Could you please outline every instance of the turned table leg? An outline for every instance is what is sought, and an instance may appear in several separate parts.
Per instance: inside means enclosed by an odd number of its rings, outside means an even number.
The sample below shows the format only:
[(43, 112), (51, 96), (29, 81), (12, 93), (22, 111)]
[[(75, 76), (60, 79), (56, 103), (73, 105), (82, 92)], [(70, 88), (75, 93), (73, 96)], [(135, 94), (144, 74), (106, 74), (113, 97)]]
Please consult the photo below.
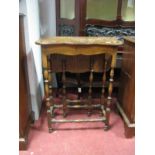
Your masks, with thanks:
[(114, 70), (116, 58), (116, 54), (115, 52), (112, 56), (111, 69), (110, 74), (109, 85), (108, 90), (108, 94), (106, 107), (105, 116), (106, 114), (106, 119), (104, 129), (105, 131), (109, 129), (110, 127), (109, 120), (110, 122), (110, 113), (111, 109), (110, 108), (112, 100), (112, 94), (113, 88), (113, 84), (114, 78), (113, 80), (114, 74)]
[(88, 97), (88, 106), (89, 104), (88, 111), (88, 116), (90, 116), (92, 111), (92, 90), (93, 78), (93, 74), (94, 70), (93, 69), (94, 61), (92, 57), (90, 59), (90, 70), (89, 83), (89, 90), (88, 94), (89, 92)]
[(53, 107), (53, 103), (52, 88), (52, 77), (51, 73), (52, 75), (51, 67), (50, 63), (51, 63), (50, 55), (46, 56), (45, 54), (42, 55), (43, 59), (43, 69), (44, 85), (45, 95), (46, 99), (47, 115), (48, 126), (49, 132), (50, 133), (52, 132), (51, 117), (51, 111), (50, 109), (52, 105)]
[(62, 60), (62, 73), (63, 71), (62, 76), (63, 90), (63, 96), (62, 100), (63, 108), (63, 117), (66, 117), (67, 115), (67, 108), (66, 95), (66, 61), (64, 60)]
[(105, 116), (105, 107), (106, 107), (105, 103), (106, 105), (105, 100), (105, 91), (106, 77), (106, 73), (107, 63), (107, 59), (106, 61), (105, 59), (105, 55), (103, 59), (104, 59), (103, 61), (105, 61), (103, 68), (102, 82), (102, 86), (101, 97), (101, 104), (102, 116), (106, 117)]

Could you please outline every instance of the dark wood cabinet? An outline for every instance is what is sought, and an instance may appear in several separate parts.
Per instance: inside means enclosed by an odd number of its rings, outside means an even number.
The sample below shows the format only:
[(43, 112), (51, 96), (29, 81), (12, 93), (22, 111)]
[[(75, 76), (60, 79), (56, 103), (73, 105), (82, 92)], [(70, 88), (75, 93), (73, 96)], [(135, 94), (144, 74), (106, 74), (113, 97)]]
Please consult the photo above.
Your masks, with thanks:
[(27, 74), (26, 69), (26, 52), (25, 45), (24, 28), (24, 15), (21, 15), (20, 13), (19, 18), (19, 148), (20, 150), (24, 150), (27, 148), (28, 132), (30, 124), (31, 116), (31, 107), (29, 99), (29, 91)]
[(124, 40), (124, 50), (122, 62), (122, 68), (121, 79), (119, 95), (119, 103), (118, 107), (121, 113), (124, 120), (125, 130), (125, 136), (128, 138), (134, 136), (134, 132), (135, 114), (135, 42), (133, 38), (134, 37), (126, 37)]
[[(73, 0), (58, 0), (56, 2), (56, 13), (57, 35), (60, 36), (115, 36), (119, 39), (123, 41), (124, 36), (130, 36), (125, 39), (124, 43), (124, 47), (120, 46), (118, 49), (118, 54), (117, 56), (115, 72), (118, 70), (121, 75), (116, 73), (115, 75), (119, 78), (119, 85), (115, 87), (119, 89), (119, 95), (116, 90), (116, 94), (120, 104), (116, 104), (121, 113), (125, 121), (125, 133), (126, 137), (132, 137), (134, 134), (134, 93), (135, 95), (134, 88), (135, 81), (134, 76), (134, 42), (132, 37), (135, 36), (135, 24), (134, 13), (135, 7), (134, 0), (132, 2), (128, 0), (96, 0), (98, 1), (92, 0)], [(69, 3), (72, 1), (72, 5), (67, 5), (67, 1)], [(123, 54), (123, 59), (121, 58)]]
[[(86, 33), (88, 24), (89, 25), (94, 25), (107, 27), (112, 28), (134, 28), (135, 23), (134, 20), (134, 13), (135, 7), (134, 0), (133, 1), (129, 3), (129, 0), (96, 0), (98, 1), (92, 0), (56, 0), (56, 13), (57, 35), (60, 36), (83, 36), (87, 35)], [(111, 33), (107, 33), (111, 36), (112, 36)]]

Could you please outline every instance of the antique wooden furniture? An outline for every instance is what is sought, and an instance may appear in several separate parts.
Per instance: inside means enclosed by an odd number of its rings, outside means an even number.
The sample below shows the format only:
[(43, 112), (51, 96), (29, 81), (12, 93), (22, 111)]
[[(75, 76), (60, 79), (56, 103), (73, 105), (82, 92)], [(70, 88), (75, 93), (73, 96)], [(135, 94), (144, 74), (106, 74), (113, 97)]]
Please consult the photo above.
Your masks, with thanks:
[(22, 150), (26, 150), (28, 142), (28, 133), (31, 120), (31, 107), (29, 99), (29, 91), (26, 67), (26, 52), (25, 45), (24, 28), (24, 16), (25, 15), (21, 14), (19, 16), (19, 149)]
[[(111, 37), (114, 36), (120, 39), (121, 39), (125, 36), (133, 36), (135, 35), (135, 31), (134, 29), (135, 25), (134, 18), (134, 11), (135, 7), (134, 0), (133, 1), (127, 0), (96, 0), (57, 0), (56, 3), (56, 26), (57, 36), (107, 36)], [(115, 72), (115, 76), (120, 77), (122, 58), (123, 47), (121, 45), (118, 50), (116, 64)], [(61, 74), (62, 73), (57, 73), (56, 76), (58, 85), (60, 84)], [(115, 86), (116, 90), (115, 88), (114, 90), (117, 95), (117, 93), (119, 88), (119, 84)], [(82, 75), (80, 78), (83, 79)], [(73, 76), (76, 77), (77, 75)], [(100, 76), (99, 73), (98, 76)]]
[(133, 1), (129, 0), (96, 0), (98, 1), (90, 0), (56, 0), (56, 14), (57, 34), (59, 36), (81, 36), (86, 35), (85, 30), (88, 26), (92, 26), (96, 25), (98, 26), (102, 26), (105, 28), (115, 28), (119, 29), (130, 28), (134, 28), (135, 23), (134, 20), (134, 13), (135, 7), (134, 0)]
[[(37, 41), (36, 40), (36, 44), (41, 45), (42, 51), (42, 60), (43, 68), (44, 84), (46, 100), (47, 110), (48, 124), (49, 132), (53, 131), (52, 123), (75, 122), (81, 122), (92, 121), (90, 122), (99, 121), (103, 121), (105, 124), (104, 128), (105, 130), (109, 129), (110, 105), (112, 98), (113, 83), (114, 71), (115, 64), (117, 51), (118, 46), (122, 44), (122, 42), (113, 37), (53, 37), (51, 38), (44, 38)], [(54, 109), (62, 106), (64, 118), (66, 116), (69, 108), (80, 108), (84, 106), (88, 108), (88, 114), (90, 114), (94, 106), (97, 106), (92, 104), (92, 98), (93, 76), (93, 72), (103, 72), (102, 79), (100, 100), (100, 104), (98, 105), (101, 111), (103, 116), (101, 118), (93, 119), (69, 120), (68, 119), (58, 120), (54, 118)], [(79, 97), (75, 100), (68, 99), (66, 95), (67, 94), (66, 83), (66, 71), (72, 72), (76, 72), (80, 73), (89, 71), (89, 77), (88, 96), (84, 100)], [(54, 101), (52, 85), (52, 79), (51, 72), (62, 72), (63, 76), (62, 77), (63, 84), (62, 91), (62, 98), (61, 102), (63, 105), (57, 106)], [(105, 98), (106, 67), (108, 64), (107, 60), (105, 59), (108, 54), (111, 58), (110, 65), (110, 74), (108, 94), (107, 99)], [(81, 93), (81, 87), (77, 88), (79, 93)], [(79, 103), (86, 103), (80, 106)], [(73, 105), (68, 104), (72, 103)]]
[(135, 122), (135, 42), (134, 37), (125, 37), (124, 40), (124, 49), (122, 67), (121, 80), (119, 98), (119, 103), (117, 103), (117, 106), (124, 120), (125, 132), (125, 136), (128, 138), (134, 136)]

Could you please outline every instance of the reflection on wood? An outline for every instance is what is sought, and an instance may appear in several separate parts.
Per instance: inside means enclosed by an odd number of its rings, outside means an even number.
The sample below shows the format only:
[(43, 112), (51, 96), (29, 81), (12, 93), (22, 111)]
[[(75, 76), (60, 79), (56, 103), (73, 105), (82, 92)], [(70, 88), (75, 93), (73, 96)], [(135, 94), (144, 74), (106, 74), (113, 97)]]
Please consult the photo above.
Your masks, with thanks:
[(108, 45), (115, 46), (122, 45), (122, 42), (120, 41), (115, 37), (53, 37), (49, 38), (45, 38), (39, 39), (40, 40), (36, 41), (36, 44), (44, 46), (42, 45), (58, 45), (62, 44), (71, 45)]

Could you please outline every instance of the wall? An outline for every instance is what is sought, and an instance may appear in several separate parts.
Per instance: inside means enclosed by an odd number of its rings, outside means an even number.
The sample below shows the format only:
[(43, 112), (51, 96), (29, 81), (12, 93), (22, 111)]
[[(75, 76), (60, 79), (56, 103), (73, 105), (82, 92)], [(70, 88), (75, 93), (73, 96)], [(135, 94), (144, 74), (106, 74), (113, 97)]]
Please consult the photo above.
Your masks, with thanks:
[[(40, 22), (40, 33), (41, 37), (47, 37), (56, 36), (56, 17), (55, 4), (55, 0), (39, 0), (39, 6)], [(57, 87), (57, 84), (55, 74), (52, 75), (53, 82), (53, 84), (52, 82), (53, 87)]]
[[(25, 32), (25, 37), (26, 51), (30, 51), (31, 47), (30, 48), (29, 38), (28, 23), (28, 17), (27, 16), (23, 17), (25, 18), (24, 21), (24, 27), (25, 31), (24, 34)], [(20, 0), (19, 7), (19, 13), (24, 13), (22, 14), (27, 15), (27, 9), (26, 4), (26, 0)]]
[[(35, 116), (36, 121), (39, 117), (41, 106), (42, 100), (44, 96), (43, 80), (42, 71), (41, 53), (41, 49), (39, 45), (35, 45), (35, 41), (39, 39), (41, 37), (56, 36), (56, 25), (55, 4), (55, 0), (21, 0), (19, 4), (19, 11), (20, 13), (24, 13), (26, 15), (25, 18), (24, 24), (25, 30), (25, 37), (26, 45), (27, 59), (28, 75), (28, 79), (30, 87), (30, 98), (32, 106), (32, 110), (34, 111), (35, 115)], [(53, 87), (57, 87), (56, 79), (54, 73), (53, 76), (53, 80), (54, 78)]]
[(39, 0), (39, 4), (40, 18), (40, 28), (41, 36), (44, 37), (52, 36), (56, 36), (56, 21), (55, 6), (55, 0)]
[(40, 111), (43, 95), (44, 97), (43, 84), (42, 74), (41, 59), (41, 50), (39, 46), (35, 45), (35, 41), (39, 39), (40, 37), (39, 17), (39, 13), (38, 0), (21, 0), (19, 4), (19, 12), (25, 14), (24, 26), (25, 30), (25, 36), (26, 46), (27, 58), (28, 78), (30, 89), (30, 98), (32, 106), (32, 110), (34, 111), (36, 121), (39, 117)]

